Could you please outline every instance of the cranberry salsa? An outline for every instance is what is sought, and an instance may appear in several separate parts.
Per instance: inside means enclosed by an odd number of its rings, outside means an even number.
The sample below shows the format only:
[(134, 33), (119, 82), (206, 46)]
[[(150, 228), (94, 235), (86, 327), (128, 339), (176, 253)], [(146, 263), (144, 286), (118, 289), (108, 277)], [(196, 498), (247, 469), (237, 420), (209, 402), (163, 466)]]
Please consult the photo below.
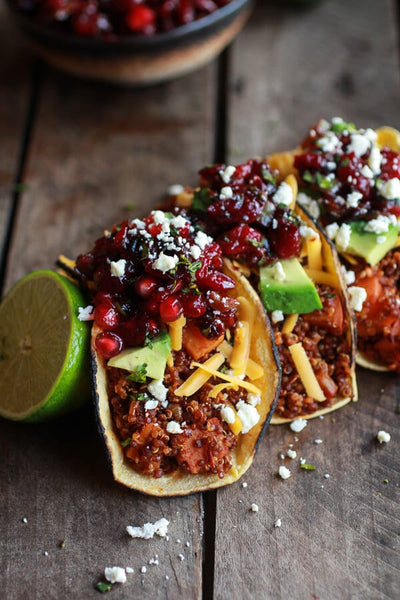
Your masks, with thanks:
[[(324, 225), (327, 235), (334, 241), (342, 259), (344, 273), (349, 289), (353, 309), (357, 312), (358, 349), (373, 363), (382, 363), (392, 370), (400, 371), (400, 256), (399, 249), (400, 209), (400, 154), (388, 146), (399, 146), (395, 131), (385, 128), (376, 132), (371, 129), (357, 129), (354, 124), (345, 122), (340, 118), (334, 118), (330, 121), (322, 119), (311, 129), (294, 161), (304, 188), (298, 197), (298, 201), (308, 208), (309, 212)], [(396, 144), (391, 144), (391, 137), (396, 137)]]
[[(191, 208), (194, 220), (202, 225), (217, 241), (224, 255), (241, 263), (248, 272), (255, 287), (262, 285), (263, 268), (271, 271), (273, 281), (265, 296), (261, 287), (262, 298), (271, 318), (283, 374), (281, 392), (275, 415), (291, 419), (301, 415), (309, 415), (318, 409), (330, 407), (337, 397), (352, 397), (350, 346), (348, 326), (339, 290), (325, 283), (319, 284), (315, 293), (318, 303), (317, 307), (301, 310), (301, 304), (305, 297), (305, 286), (315, 287), (306, 275), (307, 282), (293, 292), (295, 304), (285, 307), (268, 305), (273, 285), (286, 278), (286, 269), (295, 262), (297, 271), (301, 264), (307, 266), (307, 242), (314, 239), (318, 244), (319, 234), (301, 220), (293, 210), (296, 192), (295, 183), (289, 179), (280, 183), (266, 162), (258, 160), (250, 160), (244, 164), (236, 166), (220, 164), (205, 168), (200, 171), (200, 187), (194, 190)], [(289, 347), (299, 343), (303, 345), (323, 395), (318, 402), (307, 393), (292, 358)], [(300, 313), (291, 327), (285, 327), (285, 314)], [(174, 202), (180, 205), (179, 195)]]
[[(214, 376), (207, 378), (205, 384), (189, 392), (196, 361), (207, 362), (208, 367), (229, 374), (229, 360), (216, 349), (223, 343), (229, 347), (228, 341), (233, 339), (238, 322), (239, 301), (231, 295), (235, 288), (235, 281), (223, 272), (222, 250), (198, 225), (192, 225), (184, 214), (175, 214), (156, 210), (144, 219), (126, 220), (96, 241), (93, 250), (77, 257), (76, 270), (81, 280), (89, 289), (94, 306), (95, 344), (97, 353), (106, 367), (111, 413), (126, 457), (137, 471), (158, 478), (179, 468), (190, 473), (214, 473), (221, 477), (232, 467), (231, 452), (236, 446), (239, 432), (244, 435), (255, 426), (260, 417), (256, 407), (261, 400), (249, 382), (248, 387), (235, 386), (226, 393), (220, 379)], [(244, 372), (238, 381), (247, 386)], [(241, 427), (235, 428), (236, 416), (240, 421)]]
[(120, 37), (135, 34), (148, 36), (168, 31), (201, 18), (228, 4), (232, 0), (11, 0), (14, 7), (20, 12), (28, 16), (36, 22), (60, 31), (86, 37), (100, 37), (107, 41), (112, 41)]

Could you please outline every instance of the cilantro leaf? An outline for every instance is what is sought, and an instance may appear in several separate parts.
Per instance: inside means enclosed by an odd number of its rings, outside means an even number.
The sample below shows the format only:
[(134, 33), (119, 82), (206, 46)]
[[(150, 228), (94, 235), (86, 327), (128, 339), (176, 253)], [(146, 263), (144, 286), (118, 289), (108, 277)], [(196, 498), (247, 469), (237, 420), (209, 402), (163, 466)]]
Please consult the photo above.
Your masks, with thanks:
[(300, 468), (311, 471), (316, 470), (316, 467), (314, 465), (307, 463), (305, 463), (300, 465)]
[(131, 374), (126, 377), (126, 379), (139, 383), (146, 383), (147, 363), (140, 365), (139, 364), (136, 368)]
[(191, 209), (202, 212), (206, 212), (209, 205), (212, 204), (212, 200), (209, 188), (201, 188), (194, 191), (193, 199)]
[(104, 593), (110, 591), (112, 588), (112, 584), (107, 582), (100, 581), (96, 584), (95, 588), (102, 593)]

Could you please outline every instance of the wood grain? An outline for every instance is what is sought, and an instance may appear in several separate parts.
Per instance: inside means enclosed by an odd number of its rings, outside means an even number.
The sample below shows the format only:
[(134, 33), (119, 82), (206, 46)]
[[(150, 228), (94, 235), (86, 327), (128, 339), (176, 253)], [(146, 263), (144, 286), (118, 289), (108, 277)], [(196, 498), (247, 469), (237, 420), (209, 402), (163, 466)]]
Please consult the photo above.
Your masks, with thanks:
[[(400, 428), (396, 405), (399, 389), (399, 376), (372, 373), (358, 369), (360, 401), (320, 420), (311, 421), (305, 430), (296, 436), (287, 425), (270, 427), (257, 455), (254, 465), (246, 477), (247, 488), (238, 483), (235, 490), (221, 490), (217, 496), (216, 561), (214, 597), (219, 600), (230, 598), (266, 600), (351, 598), (392, 599), (400, 596), (399, 476)], [(236, 163), (253, 155), (295, 146), (312, 123), (322, 116), (340, 115), (362, 126), (384, 124), (399, 126), (399, 96), (394, 13), (394, 2), (348, 1), (324, 2), (308, 12), (260, 4), (249, 27), (235, 44), (231, 61), (230, 160)], [(381, 428), (392, 433), (392, 441), (387, 445), (377, 443), (376, 434)], [(292, 470), (291, 478), (284, 481), (277, 474), (280, 463)], [(303, 471), (299, 464), (300, 456), (316, 466), (316, 471)], [(292, 444), (297, 453), (296, 459), (282, 458)], [(259, 504), (259, 513), (250, 511), (251, 503)], [(281, 527), (274, 527), (278, 517), (282, 522)]]
[[(201, 496), (160, 500), (139, 495), (114, 484), (94, 422), (93, 410), (88, 409), (75, 418), (37, 427), (0, 423), (2, 481), (7, 483), (1, 487), (2, 572), (5, 576), (1, 589), (7, 600), (29, 597), (33, 599), (96, 598), (98, 593), (94, 588), (106, 566), (130, 566), (135, 570), (125, 585), (113, 588), (113, 598), (201, 598), (202, 580), (202, 529), (203, 505)], [(44, 77), (26, 172), (27, 191), (22, 197), (8, 264), (7, 287), (24, 274), (36, 268), (52, 268), (59, 253), (72, 257), (89, 248), (105, 229), (127, 217), (144, 215), (161, 200), (169, 184), (195, 179), (198, 166), (211, 160), (214, 100), (213, 93), (214, 70), (212, 66), (179, 81), (145, 90), (132, 90), (87, 83), (47, 70)], [(124, 527), (157, 520), (163, 516), (171, 520), (169, 539), (131, 540)], [(151, 558), (158, 560), (159, 565), (149, 564)], [(58, 547), (65, 538), (65, 549)], [(148, 573), (140, 572), (143, 565)]]

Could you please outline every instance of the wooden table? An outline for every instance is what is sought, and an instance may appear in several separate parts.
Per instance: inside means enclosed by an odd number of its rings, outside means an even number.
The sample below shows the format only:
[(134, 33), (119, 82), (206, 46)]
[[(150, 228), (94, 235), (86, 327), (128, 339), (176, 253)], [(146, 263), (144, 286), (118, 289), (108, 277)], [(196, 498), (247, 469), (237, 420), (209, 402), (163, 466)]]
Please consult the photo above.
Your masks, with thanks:
[[(98, 599), (94, 586), (107, 566), (131, 566), (134, 570), (124, 585), (114, 585), (110, 599), (299, 600), (395, 599), (400, 597), (399, 377), (358, 370), (360, 401), (313, 423), (297, 436), (287, 426), (269, 427), (243, 488), (241, 482), (220, 491), (174, 499), (150, 499), (113, 483), (91, 407), (53, 424), (26, 426), (4, 421), (0, 422), (0, 490), (1, 600)], [(260, 1), (247, 27), (220, 60), (183, 79), (148, 89), (124, 89), (86, 82), (56, 72), (33, 59), (2, 5), (0, 11), (0, 155), (0, 225), (4, 254), (1, 275), (4, 291), (21, 276), (36, 268), (51, 268), (60, 252), (72, 257), (88, 249), (104, 228), (124, 218), (143, 215), (160, 201), (168, 185), (179, 182), (196, 184), (198, 168), (217, 159), (236, 163), (256, 155), (293, 147), (318, 117), (339, 115), (362, 126), (400, 125), (397, 3), (393, 0), (327, 0), (308, 10), (280, 2)], [(165, 517), (170, 521), (169, 539), (133, 540), (125, 532), (126, 525), (141, 525)], [(313, 473), (299, 469), (299, 462), (278, 457), (290, 445), (317, 468)], [(278, 466), (284, 463), (292, 469), (292, 477), (285, 482), (277, 476)], [(392, 433), (391, 443), (379, 445), (375, 436), (380, 428)], [(259, 504), (259, 512), (250, 512), (251, 503)], [(159, 564), (148, 564), (155, 557)]]

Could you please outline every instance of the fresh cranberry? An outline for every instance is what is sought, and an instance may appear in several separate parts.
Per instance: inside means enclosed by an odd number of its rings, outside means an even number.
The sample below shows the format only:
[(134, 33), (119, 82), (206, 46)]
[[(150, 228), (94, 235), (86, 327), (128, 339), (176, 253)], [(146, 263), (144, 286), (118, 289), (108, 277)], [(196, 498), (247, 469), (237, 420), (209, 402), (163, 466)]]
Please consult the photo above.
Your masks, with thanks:
[(146, 323), (147, 333), (152, 337), (153, 337), (157, 336), (160, 332), (160, 327), (158, 323), (155, 319), (149, 317), (147, 318), (146, 319)]
[(362, 171), (363, 165), (359, 158), (354, 155), (353, 152), (342, 157), (341, 162), (337, 170), (337, 176), (340, 182), (345, 186), (353, 190), (358, 190), (367, 200), (370, 196), (371, 190), (371, 180), (360, 173)]
[(102, 290), (101, 289), (94, 297), (94, 302), (95, 306), (102, 304), (104, 304), (113, 305), (113, 301), (114, 301), (113, 295), (109, 293)]
[(76, 269), (83, 275), (90, 278), (93, 273), (94, 265), (95, 261), (93, 253), (89, 252), (87, 254), (79, 255), (76, 261)]
[(180, 298), (181, 302), (183, 306), (185, 316), (192, 318), (198, 318), (202, 316), (206, 313), (207, 308), (207, 304), (203, 295), (182, 294)]
[(110, 332), (101, 332), (96, 336), (95, 342), (96, 350), (107, 360), (120, 353), (122, 349), (123, 345), (122, 339), (114, 333)]
[(235, 288), (235, 282), (228, 276), (223, 273), (217, 271), (213, 271), (209, 270), (203, 277), (197, 279), (199, 286), (205, 289), (209, 289), (221, 292), (230, 290)]
[(118, 324), (120, 319), (118, 311), (114, 307), (108, 303), (103, 303), (98, 305), (97, 305), (94, 311), (94, 318), (95, 322), (101, 329), (110, 330), (115, 328)]
[(382, 149), (382, 155), (383, 159), (382, 161), (380, 178), (385, 181), (394, 178), (400, 178), (400, 155), (397, 153), (386, 148)]
[(147, 326), (146, 319), (144, 316), (140, 318), (134, 316), (128, 320), (120, 323), (117, 328), (116, 331), (123, 340), (126, 345), (134, 347), (142, 345), (145, 339)]
[(295, 156), (294, 163), (295, 168), (299, 170), (300, 172), (311, 169), (315, 169), (319, 170), (326, 166), (326, 157), (320, 153), (314, 152), (307, 152), (302, 154)]
[(245, 224), (241, 224), (236, 226), (220, 237), (218, 241), (224, 255), (229, 256), (233, 256), (237, 258), (245, 258), (251, 262), (259, 262), (266, 253), (266, 249), (264, 245), (263, 235), (257, 230)]
[(144, 34), (154, 33), (155, 27), (156, 13), (149, 7), (143, 4), (141, 4), (136, 6), (130, 10), (126, 17), (126, 22), (129, 29), (135, 32), (146, 33)]
[(143, 298), (149, 298), (158, 287), (158, 281), (153, 277), (149, 275), (142, 275), (135, 281), (134, 285), (136, 293)]
[(279, 225), (274, 229), (271, 227), (268, 231), (268, 238), (271, 248), (278, 257), (284, 259), (299, 256), (300, 253), (301, 241), (299, 230), (297, 224), (287, 220), (282, 216), (277, 219)]
[(159, 307), (159, 311), (161, 319), (165, 322), (171, 322), (177, 320), (183, 312), (183, 308), (181, 303), (178, 297), (174, 295), (171, 295), (160, 303)]

